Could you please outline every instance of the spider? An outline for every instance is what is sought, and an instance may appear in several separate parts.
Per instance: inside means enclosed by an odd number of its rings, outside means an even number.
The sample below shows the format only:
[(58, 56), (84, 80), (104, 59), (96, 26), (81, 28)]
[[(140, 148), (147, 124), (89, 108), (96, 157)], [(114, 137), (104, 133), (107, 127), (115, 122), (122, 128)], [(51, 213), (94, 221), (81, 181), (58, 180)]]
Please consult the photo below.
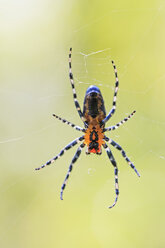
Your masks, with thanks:
[(54, 114), (53, 116), (64, 123), (79, 131), (85, 133), (81, 137), (77, 138), (63, 148), (60, 153), (40, 167), (35, 170), (39, 170), (51, 164), (62, 156), (65, 152), (73, 147), (82, 141), (75, 154), (72, 160), (70, 165), (66, 176), (62, 186), (60, 196), (61, 200), (63, 200), (63, 192), (65, 188), (71, 172), (75, 163), (79, 157), (83, 148), (87, 145), (86, 154), (95, 153), (93, 154), (101, 155), (102, 151), (102, 147), (104, 148), (108, 156), (108, 157), (114, 168), (115, 182), (115, 190), (116, 196), (113, 204), (108, 208), (111, 208), (115, 206), (117, 202), (119, 193), (118, 176), (118, 169), (117, 164), (113, 155), (110, 149), (107, 144), (107, 142), (121, 152), (122, 155), (126, 161), (135, 172), (140, 178), (140, 175), (134, 165), (127, 156), (125, 152), (122, 147), (113, 140), (105, 136), (105, 132), (115, 130), (127, 121), (134, 115), (136, 111), (134, 111), (127, 117), (115, 125), (105, 128), (106, 123), (112, 116), (115, 112), (116, 108), (116, 99), (118, 90), (119, 82), (116, 67), (113, 60), (112, 63), (114, 69), (116, 82), (115, 83), (115, 88), (112, 107), (110, 111), (107, 116), (105, 110), (104, 101), (101, 92), (98, 87), (93, 85), (88, 88), (85, 95), (83, 108), (83, 112), (82, 112), (78, 101), (74, 83), (72, 70), (71, 61), (72, 48), (70, 48), (69, 57), (69, 76), (72, 88), (73, 96), (74, 101), (76, 109), (80, 117), (84, 124), (84, 129)]

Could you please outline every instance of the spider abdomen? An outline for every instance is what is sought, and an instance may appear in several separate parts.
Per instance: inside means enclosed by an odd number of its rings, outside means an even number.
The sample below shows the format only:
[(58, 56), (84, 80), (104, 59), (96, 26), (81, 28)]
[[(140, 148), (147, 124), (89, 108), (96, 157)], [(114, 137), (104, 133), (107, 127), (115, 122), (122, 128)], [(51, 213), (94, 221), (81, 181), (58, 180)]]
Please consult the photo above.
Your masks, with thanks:
[(88, 111), (89, 115), (93, 118), (97, 118), (95, 117), (98, 116), (99, 113), (98, 108), (98, 101), (97, 96), (95, 97), (88, 97), (87, 102), (88, 100), (88, 107), (89, 113)]
[(86, 122), (89, 124), (91, 123), (91, 125), (93, 121), (96, 121), (97, 123), (101, 123), (102, 120), (106, 117), (106, 113), (104, 105), (104, 101), (101, 93), (98, 87), (94, 86), (91, 86), (87, 89), (84, 101), (83, 114), (84, 117)]

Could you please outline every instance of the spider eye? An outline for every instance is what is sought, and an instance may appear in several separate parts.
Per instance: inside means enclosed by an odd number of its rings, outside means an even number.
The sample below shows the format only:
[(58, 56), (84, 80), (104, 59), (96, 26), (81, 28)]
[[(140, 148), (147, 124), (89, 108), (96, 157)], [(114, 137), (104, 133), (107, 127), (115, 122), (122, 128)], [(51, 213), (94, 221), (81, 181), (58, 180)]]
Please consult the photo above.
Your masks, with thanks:
[(91, 142), (89, 145), (89, 150), (93, 150), (94, 148), (94, 150), (98, 150), (99, 146), (98, 148), (99, 144), (96, 142)]

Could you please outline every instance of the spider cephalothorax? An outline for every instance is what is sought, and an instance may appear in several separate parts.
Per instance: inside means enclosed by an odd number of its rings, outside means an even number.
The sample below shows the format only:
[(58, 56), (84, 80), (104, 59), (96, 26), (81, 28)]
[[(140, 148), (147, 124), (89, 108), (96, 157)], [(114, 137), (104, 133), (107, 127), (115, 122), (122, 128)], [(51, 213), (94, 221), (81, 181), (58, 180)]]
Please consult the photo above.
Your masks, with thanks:
[(108, 208), (112, 208), (116, 203), (118, 199), (119, 192), (118, 181), (118, 170), (116, 162), (113, 156), (111, 151), (106, 142), (107, 142), (120, 151), (122, 155), (130, 166), (136, 173), (139, 177), (140, 175), (133, 164), (127, 156), (125, 152), (121, 146), (111, 139), (103, 134), (107, 131), (115, 130), (116, 129), (131, 118), (134, 115), (135, 111), (134, 111), (126, 118), (115, 125), (105, 128), (105, 124), (111, 117), (115, 113), (116, 107), (116, 100), (118, 89), (119, 84), (116, 67), (112, 60), (113, 69), (114, 67), (116, 81), (112, 108), (107, 116), (106, 113), (103, 98), (99, 88), (93, 85), (88, 88), (85, 95), (84, 103), (83, 112), (82, 112), (78, 101), (74, 84), (72, 71), (71, 66), (71, 58), (72, 48), (70, 48), (69, 59), (69, 75), (73, 93), (74, 102), (79, 115), (84, 124), (85, 128), (82, 128), (54, 114), (52, 115), (64, 123), (69, 125), (75, 129), (84, 133), (84, 135), (74, 140), (60, 151), (60, 153), (40, 167), (35, 170), (39, 170), (44, 167), (51, 164), (56, 160), (62, 156), (64, 152), (68, 150), (77, 144), (82, 141), (75, 154), (73, 158), (61, 189), (61, 199), (63, 199), (63, 192), (66, 186), (67, 181), (75, 163), (80, 155), (83, 148), (87, 146), (86, 154), (94, 153), (95, 154), (101, 154), (102, 152), (101, 148), (103, 147), (106, 151), (109, 158), (114, 168), (115, 180), (115, 187), (116, 197), (114, 203)]
[(87, 144), (87, 148), (86, 152), (87, 154), (94, 153), (99, 154), (103, 153), (101, 151), (101, 147), (105, 142), (103, 138), (104, 138), (103, 130), (98, 123), (94, 126), (95, 125), (90, 124), (86, 130), (85, 133), (84, 138), (85, 136), (85, 140), (84, 142), (86, 146)]

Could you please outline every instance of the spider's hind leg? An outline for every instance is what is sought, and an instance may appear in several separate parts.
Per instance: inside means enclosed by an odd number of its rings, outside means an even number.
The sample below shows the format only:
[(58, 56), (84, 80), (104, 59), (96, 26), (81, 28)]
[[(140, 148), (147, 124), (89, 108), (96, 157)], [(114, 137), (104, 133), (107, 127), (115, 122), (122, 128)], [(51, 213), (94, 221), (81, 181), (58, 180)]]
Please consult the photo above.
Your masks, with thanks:
[(109, 113), (108, 114), (102, 122), (105, 124), (112, 116), (115, 112), (116, 108), (117, 93), (118, 93), (119, 82), (117, 72), (116, 65), (115, 67), (114, 61), (112, 61), (113, 69), (114, 67), (115, 76), (115, 80), (116, 80), (115, 84), (115, 88), (113, 100), (113, 106)]
[(82, 121), (84, 122), (84, 119), (83, 114), (80, 107), (77, 97), (75, 86), (74, 80), (73, 77), (71, 62), (72, 62), (71, 59), (72, 52), (72, 48), (70, 48), (69, 55), (69, 76), (72, 88), (73, 96), (74, 101), (76, 109)]

